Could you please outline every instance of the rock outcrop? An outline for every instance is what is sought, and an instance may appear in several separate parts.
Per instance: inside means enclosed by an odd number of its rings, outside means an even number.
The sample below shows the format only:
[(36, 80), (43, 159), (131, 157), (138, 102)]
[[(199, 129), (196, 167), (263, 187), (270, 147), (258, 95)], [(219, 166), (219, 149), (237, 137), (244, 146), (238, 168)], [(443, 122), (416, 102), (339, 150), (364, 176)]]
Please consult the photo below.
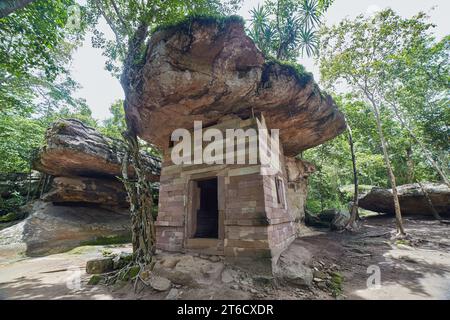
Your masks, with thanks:
[[(74, 206), (84, 206), (88, 205), (106, 208), (112, 210), (128, 207), (127, 194), (123, 185), (117, 177), (121, 177), (121, 160), (124, 154), (125, 147), (122, 141), (112, 139), (101, 134), (95, 130), (74, 119), (61, 119), (53, 124), (46, 134), (46, 145), (39, 152), (33, 164), (35, 169), (54, 177), (49, 191), (42, 196), (42, 200), (49, 202)], [(148, 181), (159, 181), (160, 159), (143, 153), (143, 162), (149, 172)], [(130, 165), (129, 170), (130, 177), (135, 173)]]
[[(308, 188), (308, 177), (315, 172), (316, 169), (314, 165), (305, 161), (291, 157), (285, 157), (285, 164), (288, 182), (287, 180), (288, 188), (286, 194), (290, 208), (290, 214), (294, 216), (298, 227), (301, 225), (305, 219), (305, 210)], [(299, 227), (296, 232), (299, 233)]]
[(134, 77), (135, 90), (130, 92), (126, 115), (140, 137), (165, 149), (169, 146), (171, 133), (177, 128), (192, 129), (194, 120), (203, 121), (204, 126), (216, 123), (223, 115), (234, 114), (243, 119), (262, 112), (270, 129), (280, 129), (280, 140), (286, 156), (295, 156), (303, 150), (313, 147), (333, 138), (345, 130), (345, 122), (343, 114), (339, 111), (331, 97), (320, 90), (310, 74), (304, 71), (302, 67), (289, 65), (266, 59), (250, 38), (246, 35), (242, 21), (233, 16), (227, 19), (218, 21), (209, 18), (193, 18), (184, 23), (155, 32), (149, 41), (146, 56), (141, 69)]
[[(409, 184), (397, 187), (402, 215), (432, 215), (432, 211), (423, 191), (419, 184)], [(359, 206), (364, 209), (382, 213), (393, 214), (395, 213), (394, 208), (392, 189), (373, 188), (371, 191), (364, 195), (359, 200)], [(422, 183), (423, 186), (437, 212), (443, 216), (450, 216), (450, 189), (446, 184), (426, 183)]]
[(313, 277), (313, 272), (311, 267), (312, 261), (312, 255), (308, 250), (293, 242), (287, 250), (283, 252), (278, 260), (274, 273), (276, 278), (280, 281), (291, 285), (305, 287), (309, 287), (312, 285)]
[[(90, 244), (119, 241), (131, 241), (130, 221), (127, 194), (122, 183), (117, 177), (121, 175), (121, 161), (125, 150), (123, 142), (114, 140), (104, 136), (95, 130), (74, 119), (63, 119), (55, 122), (46, 132), (46, 145), (40, 149), (33, 164), (35, 169), (53, 178), (49, 191), (40, 196), (42, 201), (37, 201), (25, 210), (30, 214), (25, 220), (3, 231), (0, 240), (7, 246), (19, 246), (24, 253), (31, 256), (51, 254), (66, 251), (83, 244)], [(144, 164), (149, 170), (148, 181), (159, 181), (160, 162), (158, 158), (144, 155)], [(129, 174), (133, 177), (134, 171), (130, 165)]]
[(60, 203), (97, 204), (97, 205), (109, 208), (126, 208), (130, 206), (127, 200), (127, 194), (122, 183), (118, 180), (106, 179), (100, 179), (80, 177), (57, 177), (53, 179), (52, 187), (50, 191), (43, 195), (42, 200), (55, 203)]
[(350, 218), (350, 213), (346, 211), (342, 210), (334, 209), (327, 209), (318, 214), (314, 214), (310, 212), (307, 212), (305, 218), (305, 225), (310, 226), (321, 228), (329, 228), (332, 230), (341, 230), (345, 227), (348, 222)]
[[(38, 154), (32, 166), (38, 171), (54, 176), (78, 176), (99, 178), (103, 177), (110, 178), (114, 178), (121, 175), (121, 159), (124, 154), (125, 149), (123, 143), (118, 140), (114, 140), (101, 134), (94, 129), (85, 125), (80, 121), (73, 119), (61, 119), (56, 122), (47, 130), (46, 137), (46, 145), (40, 149)], [(158, 181), (160, 168), (160, 159), (146, 155), (143, 158), (144, 164), (150, 172), (149, 180), (154, 181)], [(129, 174), (133, 176), (133, 171), (130, 165)]]
[(130, 219), (126, 209), (121, 214), (116, 211), (110, 211), (103, 208), (60, 206), (40, 201), (36, 201), (27, 208), (29, 216), (18, 224), (0, 231), (0, 251), (4, 252), (8, 251), (25, 254), (29, 256), (39, 256), (63, 252), (70, 250), (81, 245), (123, 243), (131, 240), (130, 229)]

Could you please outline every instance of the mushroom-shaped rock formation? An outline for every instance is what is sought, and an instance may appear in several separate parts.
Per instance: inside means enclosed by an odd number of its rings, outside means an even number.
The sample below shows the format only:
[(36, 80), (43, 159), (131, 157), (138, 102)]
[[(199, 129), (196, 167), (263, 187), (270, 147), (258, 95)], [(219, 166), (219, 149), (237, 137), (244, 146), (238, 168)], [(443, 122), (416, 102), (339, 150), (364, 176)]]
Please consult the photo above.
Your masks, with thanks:
[(192, 129), (194, 120), (201, 120), (205, 126), (213, 124), (226, 114), (233, 114), (245, 119), (256, 113), (263, 113), (269, 128), (280, 129), (280, 141), (283, 146), (285, 155), (294, 156), (303, 150), (316, 146), (335, 137), (345, 130), (345, 120), (330, 96), (320, 91), (311, 74), (305, 72), (301, 66), (290, 65), (267, 59), (246, 34), (242, 21), (233, 17), (217, 20), (209, 18), (190, 18), (178, 25), (161, 29), (153, 34), (148, 45), (146, 55), (141, 68), (133, 77), (134, 88), (128, 95), (127, 117), (140, 137), (155, 144), (164, 149), (168, 147), (171, 134), (175, 128)]

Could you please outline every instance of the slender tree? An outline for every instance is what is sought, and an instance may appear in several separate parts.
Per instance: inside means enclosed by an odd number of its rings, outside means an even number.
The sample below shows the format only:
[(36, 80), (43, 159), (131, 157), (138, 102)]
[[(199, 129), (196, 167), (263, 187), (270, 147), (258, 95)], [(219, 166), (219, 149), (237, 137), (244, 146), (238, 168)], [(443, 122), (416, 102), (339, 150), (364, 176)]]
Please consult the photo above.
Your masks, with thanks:
[(356, 161), (356, 156), (354, 148), (353, 135), (352, 130), (350, 126), (347, 121), (347, 128), (348, 140), (352, 161), (353, 181), (354, 187), (354, 191), (352, 204), (350, 212), (350, 218), (348, 222), (345, 227), (347, 229), (351, 229), (359, 217), (358, 210), (359, 188), (357, 168)]
[(380, 141), (387, 173), (391, 185), (398, 233), (403, 236), (405, 232), (403, 225), (395, 177), (389, 155), (388, 145), (384, 134), (380, 111), (382, 106), (380, 102), (380, 75), (384, 71), (383, 64), (392, 54), (406, 46), (410, 45), (410, 36), (417, 27), (417, 19), (403, 20), (390, 9), (379, 13), (372, 18), (357, 17), (354, 21), (344, 20), (339, 25), (329, 28), (323, 28), (321, 35), (321, 59), (320, 57), (322, 79), (330, 86), (340, 79), (345, 80), (348, 85), (362, 96), (372, 108)]

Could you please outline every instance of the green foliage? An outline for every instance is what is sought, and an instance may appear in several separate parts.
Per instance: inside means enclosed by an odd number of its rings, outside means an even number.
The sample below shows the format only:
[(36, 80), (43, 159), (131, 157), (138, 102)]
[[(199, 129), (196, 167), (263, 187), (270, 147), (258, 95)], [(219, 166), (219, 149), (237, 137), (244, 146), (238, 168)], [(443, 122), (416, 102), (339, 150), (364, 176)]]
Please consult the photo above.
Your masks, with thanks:
[(67, 35), (65, 28), (68, 15), (67, 10), (68, 6), (72, 5), (76, 2), (72, 0), (40, 0), (32, 3), (0, 20), (0, 70), (2, 70), (2, 82), (8, 79), (9, 75), (17, 77), (27, 75), (36, 71), (42, 71), (47, 78), (52, 80), (63, 71), (63, 67), (58, 59), (51, 53), (58, 50)]
[[(379, 107), (383, 134), (388, 142), (389, 156), (398, 185), (420, 181), (435, 181), (440, 179), (414, 138), (411, 133), (432, 152), (435, 161), (441, 160), (442, 167), (448, 168), (449, 132), (448, 84), (449, 78), (449, 36), (438, 42), (429, 34), (432, 27), (423, 12), (409, 19), (402, 18), (389, 9), (369, 18), (360, 16), (353, 20), (346, 19), (331, 27), (323, 27), (321, 31), (320, 60), (320, 68), (322, 80), (330, 90), (345, 83), (349, 95), (334, 96), (338, 106), (344, 113), (353, 132), (359, 180), (361, 185), (370, 185), (382, 187), (390, 187), (373, 110), (373, 102)], [(346, 206), (349, 196), (339, 197), (339, 187), (352, 183), (350, 154), (343, 135), (321, 146), (305, 152), (303, 157), (317, 164), (320, 172), (310, 179), (310, 194), (307, 205), (310, 210), (317, 212), (327, 208)]]
[(215, 14), (207, 14), (195, 13), (184, 17), (180, 21), (171, 22), (167, 22), (159, 25), (154, 28), (153, 31), (154, 32), (171, 29), (181, 30), (185, 30), (189, 31), (193, 23), (197, 23), (205, 25), (212, 24), (217, 24), (221, 30), (226, 24), (233, 23), (239, 23), (243, 25), (246, 23), (243, 18), (236, 15), (226, 16)]
[(75, 102), (70, 96), (70, 92), (78, 86), (68, 76), (67, 66), (73, 50), (79, 43), (84, 30), (84, 24), (80, 24), (81, 29), (76, 32), (72, 32), (65, 27), (68, 16), (68, 7), (74, 4), (74, 0), (40, 0), (32, 3), (0, 20), (0, 112), (28, 114), (38, 111), (43, 112), (63, 101), (73, 106)]
[(112, 138), (122, 140), (122, 132), (126, 131), (125, 114), (122, 100), (118, 100), (112, 104), (109, 110), (112, 116), (104, 121), (103, 120), (103, 125), (98, 130), (103, 134)]
[(266, 57), (266, 66), (270, 66), (274, 64), (278, 64), (285, 68), (288, 72), (298, 80), (301, 85), (305, 85), (309, 82), (313, 80), (313, 74), (309, 72), (307, 72), (304, 66), (298, 63), (290, 61), (286, 61), (280, 60), (270, 56)]
[(76, 30), (68, 29), (66, 25), (69, 15), (69, 7), (76, 2), (72, 0), (40, 0), (35, 1), (5, 17), (0, 19), (0, 172), (28, 172), (30, 159), (33, 150), (43, 144), (45, 131), (50, 124), (59, 117), (68, 117), (77, 118), (90, 125), (95, 124), (90, 111), (84, 100), (74, 98), (73, 93), (80, 86), (71, 78), (67, 68), (73, 51), (80, 43), (86, 27), (85, 21), (80, 21), (80, 28)]
[[(352, 163), (346, 134), (342, 134), (336, 138), (318, 147), (305, 151), (302, 156), (306, 160), (315, 164), (318, 170), (308, 179), (309, 187), (307, 205), (307, 209), (315, 213), (321, 212), (326, 209), (335, 208), (348, 210), (348, 204), (353, 195)], [(339, 108), (346, 116), (348, 123), (352, 128), (357, 164), (357, 170), (361, 192), (368, 191), (370, 186), (389, 187), (389, 182), (387, 176), (381, 148), (373, 114), (369, 105), (365, 102), (350, 95), (333, 96)], [(390, 138), (390, 151), (396, 177), (399, 184), (411, 183), (408, 164), (407, 149), (411, 146), (411, 142), (405, 134), (398, 122), (394, 121), (388, 112), (383, 115), (384, 131), (385, 135)], [(436, 174), (423, 159), (420, 152), (412, 152), (411, 159), (415, 164), (413, 170), (416, 177), (424, 181), (432, 181), (437, 179)], [(344, 186), (348, 186), (349, 190), (345, 191)]]
[(320, 26), (323, 15), (333, 1), (301, 0), (265, 0), (262, 6), (259, 5), (251, 10), (251, 24), (248, 32), (250, 36), (258, 46), (267, 56), (271, 55), (283, 60), (295, 61), (299, 55), (304, 56), (304, 55), (311, 56), (316, 54), (318, 50), (318, 39), (316, 29)]
[(88, 285), (96, 285), (100, 283), (100, 282), (104, 280), (104, 277), (100, 275), (92, 275), (87, 284)]
[[(100, 17), (104, 17), (114, 34), (114, 40), (107, 39), (104, 34), (94, 28), (93, 46), (102, 49), (104, 54), (107, 58), (106, 69), (119, 78), (122, 72), (123, 63), (127, 57), (130, 41), (135, 35), (140, 26), (145, 25), (149, 31), (157, 27), (164, 28), (175, 25), (183, 21), (188, 16), (225, 16), (235, 12), (240, 5), (241, 0), (230, 0), (226, 1), (212, 0), (123, 0), (87, 0), (87, 8), (90, 24), (94, 27), (98, 22)], [(145, 51), (145, 44), (152, 32), (148, 32), (145, 38), (140, 45), (141, 57)], [(133, 54), (139, 56), (139, 54)]]
[(26, 200), (19, 192), (14, 192), (7, 198), (0, 197), (0, 222), (7, 222), (19, 219), (23, 217), (23, 214), (19, 212), (19, 208), (24, 205)]
[[(321, 71), (322, 79), (330, 88), (343, 79), (351, 88), (353, 94), (358, 95), (366, 100), (370, 98), (380, 105), (385, 118), (383, 122), (388, 128), (393, 127), (384, 121), (400, 123), (395, 132), (387, 132), (389, 138), (395, 133), (406, 137), (402, 144), (409, 143), (414, 145), (403, 131), (409, 129), (434, 154), (435, 160), (450, 149), (449, 135), (450, 129), (448, 125), (450, 117), (448, 105), (449, 97), (449, 63), (450, 45), (448, 36), (436, 43), (430, 32), (433, 27), (427, 20), (427, 16), (422, 13), (405, 20), (389, 9), (379, 13), (370, 19), (360, 16), (353, 20), (344, 20), (338, 25), (323, 29), (321, 33)], [(441, 165), (448, 168), (448, 161)], [(395, 143), (389, 143), (392, 148)]]
[(44, 133), (46, 128), (39, 120), (26, 118), (21, 116), (0, 115), (0, 154), (2, 155), (0, 158), (0, 172), (28, 172), (30, 163), (29, 163), (32, 150), (40, 146), (43, 142)]
[(338, 272), (333, 272), (331, 275), (331, 279), (329, 284), (332, 291), (333, 296), (336, 297), (342, 294), (343, 288), (344, 277)]
[[(6, 223), (16, 221), (21, 219), (24, 217), (23, 213), (20, 213), (16, 211), (12, 211), (14, 212), (9, 212), (8, 214), (1, 216), (0, 217), (0, 223)], [(0, 202), (0, 209), (2, 205)]]

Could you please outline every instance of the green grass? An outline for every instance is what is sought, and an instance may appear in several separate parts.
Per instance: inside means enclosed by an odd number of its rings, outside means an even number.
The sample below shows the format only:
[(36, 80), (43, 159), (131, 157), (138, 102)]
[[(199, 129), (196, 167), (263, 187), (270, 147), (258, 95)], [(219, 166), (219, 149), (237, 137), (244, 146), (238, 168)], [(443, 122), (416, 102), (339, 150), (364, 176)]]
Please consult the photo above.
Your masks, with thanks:
[(153, 32), (168, 30), (181, 31), (190, 31), (192, 23), (198, 23), (204, 25), (218, 24), (220, 30), (224, 29), (225, 26), (230, 23), (240, 23), (244, 25), (245, 23), (244, 19), (240, 16), (236, 15), (226, 16), (216, 15), (198, 14), (194, 14), (185, 17), (177, 21), (160, 25), (154, 28)]
[(295, 77), (302, 87), (303, 86), (304, 86), (309, 82), (314, 79), (312, 73), (306, 71), (305, 67), (301, 64), (289, 61), (285, 61), (274, 58), (269, 56), (270, 57), (266, 57), (266, 66), (270, 67), (271, 66), (277, 64), (281, 66), (284, 69), (291, 75)]

